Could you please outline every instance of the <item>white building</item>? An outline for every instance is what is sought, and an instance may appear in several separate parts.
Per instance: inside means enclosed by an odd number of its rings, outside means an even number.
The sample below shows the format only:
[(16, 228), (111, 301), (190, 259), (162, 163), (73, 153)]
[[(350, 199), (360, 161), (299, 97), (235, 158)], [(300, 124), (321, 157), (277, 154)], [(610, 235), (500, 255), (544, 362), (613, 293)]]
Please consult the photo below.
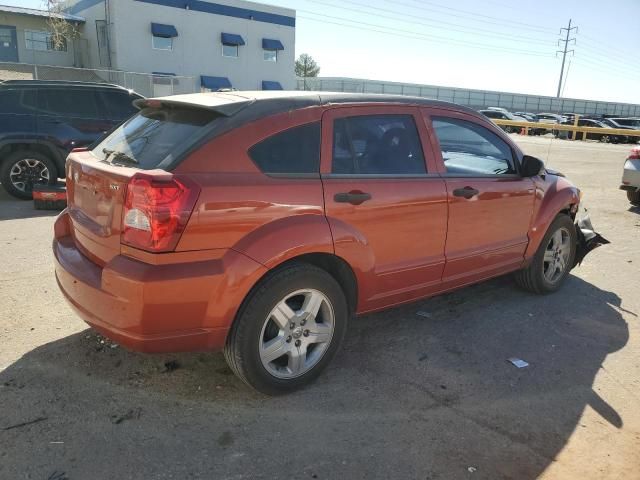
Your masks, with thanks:
[(249, 90), (272, 88), (294, 89), (295, 14), (294, 10), (238, 0), (218, 0), (214, 2), (199, 0), (80, 0), (70, 3), (68, 13), (85, 18), (83, 37), (88, 40), (89, 62), (93, 68), (113, 68), (118, 70), (149, 73), (159, 72), (200, 78), (202, 86), (213, 89), (230, 88)]
[[(69, 46), (73, 43), (79, 51), (62, 53), (45, 48), (36, 55), (15, 55), (7, 50), (5, 60), (44, 65), (70, 65), (79, 67), (161, 75), (139, 79), (148, 95), (148, 81), (153, 82), (152, 94), (170, 93), (176, 82), (189, 82), (178, 91), (191, 92), (201, 88), (214, 90), (225, 88), (244, 90), (279, 89), (294, 89), (296, 85), (294, 69), (295, 57), (295, 10), (238, 0), (69, 0), (66, 15), (77, 26), (78, 36)], [(32, 10), (28, 16), (23, 8), (19, 13), (5, 12), (22, 23), (33, 22), (39, 12), (41, 36), (46, 39), (46, 12)], [(31, 23), (29, 29), (21, 28), (8, 30), (5, 35), (20, 47), (34, 44), (25, 37), (35, 28)], [(121, 83), (115, 76), (110, 81)], [(140, 90), (134, 81), (131, 87)], [(181, 80), (181, 76), (193, 77)]]

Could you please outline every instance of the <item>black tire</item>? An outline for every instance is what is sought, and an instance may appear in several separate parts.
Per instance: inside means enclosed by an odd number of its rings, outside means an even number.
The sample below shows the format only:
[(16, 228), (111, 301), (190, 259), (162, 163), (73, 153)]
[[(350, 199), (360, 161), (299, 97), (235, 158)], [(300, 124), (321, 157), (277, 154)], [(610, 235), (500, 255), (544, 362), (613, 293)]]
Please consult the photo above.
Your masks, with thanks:
[[(349, 312), (345, 295), (337, 281), (326, 271), (310, 264), (300, 263), (284, 267), (269, 274), (254, 288), (243, 304), (228, 335), (224, 353), (227, 362), (236, 375), (249, 386), (262, 393), (269, 395), (285, 394), (301, 388), (316, 379), (331, 360), (339, 348), (346, 332)], [(293, 292), (304, 288), (320, 291), (329, 299), (334, 312), (334, 328), (330, 342), (319, 361), (306, 372), (299, 376), (285, 379), (272, 375), (261, 362), (259, 347), (264, 324), (276, 304)]]
[(31, 150), (19, 150), (12, 153), (5, 158), (0, 168), (0, 181), (5, 190), (11, 195), (17, 198), (27, 200), (32, 199), (32, 190), (34, 183), (31, 179), (26, 182), (23, 189), (20, 188), (13, 183), (11, 176), (11, 172), (15, 165), (24, 160), (34, 160), (45, 166), (39, 171), (44, 172), (45, 168), (48, 173), (48, 180), (44, 181), (36, 181), (36, 183), (45, 183), (51, 185), (55, 184), (57, 180), (57, 170), (54, 162), (47, 156)]
[(625, 193), (627, 193), (627, 197), (630, 203), (635, 206), (640, 206), (640, 190), (632, 191), (629, 190)]
[[(573, 221), (567, 214), (559, 214), (550, 225), (530, 265), (526, 268), (515, 273), (515, 282), (522, 288), (528, 291), (538, 294), (545, 294), (554, 292), (561, 287), (573, 266), (576, 250), (577, 235)], [(565, 228), (569, 235), (570, 249), (569, 257), (565, 269), (559, 278), (553, 282), (548, 281), (544, 274), (544, 258), (545, 252), (552, 236), (561, 228)]]

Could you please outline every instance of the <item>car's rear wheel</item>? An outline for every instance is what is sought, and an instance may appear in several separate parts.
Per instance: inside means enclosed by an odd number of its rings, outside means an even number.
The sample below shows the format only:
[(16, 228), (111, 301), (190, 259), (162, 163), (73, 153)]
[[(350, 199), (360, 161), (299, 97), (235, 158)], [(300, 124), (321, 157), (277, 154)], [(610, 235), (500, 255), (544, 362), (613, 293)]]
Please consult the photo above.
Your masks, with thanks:
[(640, 190), (632, 191), (627, 190), (627, 197), (630, 203), (634, 205), (635, 206), (640, 206)]
[(530, 265), (524, 269), (516, 272), (515, 277), (517, 284), (523, 288), (534, 293), (543, 294), (553, 292), (559, 289), (573, 266), (575, 257), (577, 234), (572, 220), (567, 214), (559, 214), (551, 224), (542, 241)]
[(7, 156), (0, 169), (0, 181), (7, 192), (13, 196), (22, 199), (28, 200), (32, 198), (32, 192), (35, 185), (40, 184), (46, 184), (50, 185), (55, 184), (57, 177), (57, 171), (54, 162), (44, 155), (38, 152), (27, 150), (19, 150)]
[(286, 393), (302, 387), (315, 379), (327, 365), (338, 349), (346, 331), (349, 313), (345, 296), (340, 286), (332, 276), (320, 268), (307, 264), (294, 264), (268, 275), (250, 295), (241, 309), (228, 337), (224, 352), (229, 366), (247, 384), (260, 392), (271, 395)]

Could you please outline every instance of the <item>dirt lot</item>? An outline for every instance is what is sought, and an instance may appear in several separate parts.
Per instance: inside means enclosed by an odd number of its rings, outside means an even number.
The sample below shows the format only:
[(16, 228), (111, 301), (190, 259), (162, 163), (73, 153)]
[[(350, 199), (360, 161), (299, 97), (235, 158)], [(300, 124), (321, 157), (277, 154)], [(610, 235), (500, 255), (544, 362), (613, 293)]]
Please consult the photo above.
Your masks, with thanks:
[[(266, 398), (250, 391), (231, 374), (220, 353), (149, 356), (132, 353), (103, 341), (71, 312), (56, 289), (49, 246), (54, 216), (31, 210), (31, 205), (0, 196), (0, 479), (187, 479), (191, 478), (408, 479), (565, 479), (640, 479), (640, 318), (639, 271), (640, 209), (631, 209), (618, 185), (627, 146), (516, 137), (527, 152), (549, 160), (548, 164), (570, 176), (583, 190), (595, 225), (613, 244), (596, 250), (573, 274), (560, 293), (542, 298), (517, 290), (506, 277), (450, 294), (353, 321), (342, 352), (318, 382), (301, 392), (282, 398)], [(515, 355), (531, 364), (519, 370), (505, 360)]]

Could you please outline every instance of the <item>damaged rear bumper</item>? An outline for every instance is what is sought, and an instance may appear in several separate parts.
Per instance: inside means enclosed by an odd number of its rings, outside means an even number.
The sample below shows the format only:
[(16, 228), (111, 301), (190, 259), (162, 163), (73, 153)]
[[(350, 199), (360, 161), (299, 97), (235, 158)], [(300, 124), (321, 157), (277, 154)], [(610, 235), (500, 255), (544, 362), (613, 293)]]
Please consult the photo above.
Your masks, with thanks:
[(594, 249), (602, 245), (609, 244), (610, 242), (599, 234), (595, 232), (589, 214), (585, 208), (576, 216), (576, 221), (575, 225), (577, 234), (577, 242), (574, 266), (581, 264), (585, 256)]

